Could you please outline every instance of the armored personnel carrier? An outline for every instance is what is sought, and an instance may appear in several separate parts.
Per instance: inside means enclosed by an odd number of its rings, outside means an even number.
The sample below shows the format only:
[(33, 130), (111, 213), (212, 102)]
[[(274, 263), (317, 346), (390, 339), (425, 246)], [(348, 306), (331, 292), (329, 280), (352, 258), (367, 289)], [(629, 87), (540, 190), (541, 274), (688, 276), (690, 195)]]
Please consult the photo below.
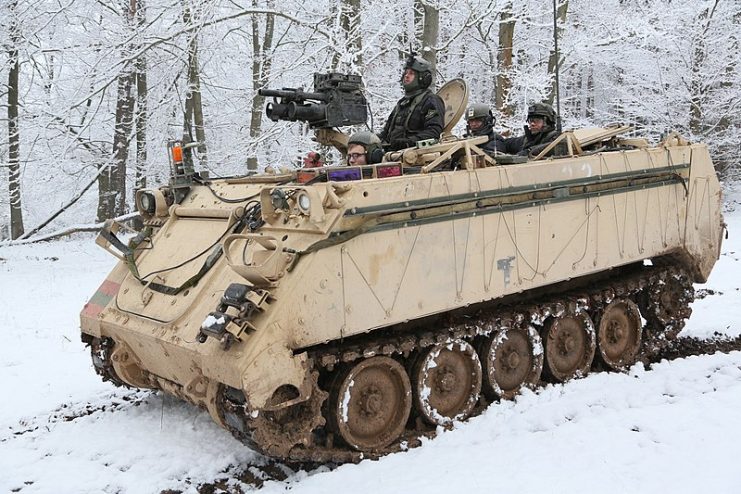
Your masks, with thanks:
[[(170, 147), (174, 174), (169, 186), (137, 192), (137, 202), (145, 228), (127, 243), (120, 240), (116, 223), (105, 226), (97, 242), (121, 259), (81, 312), (82, 339), (91, 346), (95, 371), (115, 384), (161, 390), (205, 408), (217, 423), (266, 455), (287, 460), (352, 461), (400, 449), (422, 434), (478, 412), (489, 400), (510, 398), (542, 381), (561, 382), (586, 375), (591, 370), (622, 370), (676, 336), (689, 316), (693, 282), (705, 282), (718, 257), (723, 229), (719, 184), (706, 145), (688, 143), (674, 134), (652, 147), (643, 139), (622, 137), (628, 128), (586, 129), (564, 133), (553, 146), (562, 146), (566, 155), (557, 158), (488, 156), (479, 149), (482, 139), (458, 139), (449, 132), (466, 107), (466, 84), (454, 80), (440, 91), (446, 103), (446, 131), (442, 140), (387, 154), (381, 163), (360, 167), (338, 166), (296, 170), (290, 173), (214, 179), (193, 172), (177, 142)], [(326, 140), (342, 144), (342, 135), (321, 128)]]

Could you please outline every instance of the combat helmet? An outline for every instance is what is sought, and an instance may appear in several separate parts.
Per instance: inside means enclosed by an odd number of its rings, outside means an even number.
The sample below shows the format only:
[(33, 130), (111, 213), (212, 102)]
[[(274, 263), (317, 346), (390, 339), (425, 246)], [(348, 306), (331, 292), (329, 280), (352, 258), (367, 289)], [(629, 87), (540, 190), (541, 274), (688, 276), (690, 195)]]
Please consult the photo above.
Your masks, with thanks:
[[(403, 70), (410, 69), (416, 72), (415, 80), (409, 85), (404, 85), (405, 92), (409, 93), (418, 89), (426, 89), (431, 85), (433, 76), (431, 63), (421, 57), (417, 56), (412, 53), (407, 59)], [(402, 73), (402, 85), (403, 83), (403, 71)]]
[(366, 159), (369, 164), (381, 162), (383, 155), (383, 151), (380, 138), (374, 133), (369, 131), (359, 131), (352, 134), (348, 140), (348, 147), (352, 144), (359, 144), (364, 146), (366, 150)]
[(556, 120), (556, 114), (554, 108), (548, 103), (543, 102), (541, 103), (534, 103), (529, 106), (527, 116), (527, 120), (533, 117), (539, 117), (544, 119), (547, 125), (551, 126), (555, 126)]
[[(466, 128), (468, 135), (488, 135), (493, 130), (493, 126), (495, 121), (493, 113), (488, 105), (481, 103), (474, 103), (466, 110), (465, 119), (467, 123)], [(483, 125), (478, 129), (473, 132), (468, 123), (469, 121), (476, 119), (483, 119)]]

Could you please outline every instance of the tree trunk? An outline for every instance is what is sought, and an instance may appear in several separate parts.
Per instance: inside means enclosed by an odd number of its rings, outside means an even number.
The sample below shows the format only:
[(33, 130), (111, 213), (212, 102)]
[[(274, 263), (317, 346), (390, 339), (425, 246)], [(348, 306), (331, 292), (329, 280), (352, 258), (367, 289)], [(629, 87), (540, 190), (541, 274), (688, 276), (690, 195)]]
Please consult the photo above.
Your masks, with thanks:
[(503, 115), (509, 117), (513, 116), (513, 109), (508, 100), (508, 96), (512, 86), (512, 82), (510, 76), (513, 63), (513, 41), (515, 25), (512, 13), (512, 4), (510, 1), (500, 13), (500, 20), (498, 38), (498, 44), (499, 48), (497, 56), (498, 67), (495, 104), (498, 111)]
[[(555, 74), (558, 67), (561, 62), (558, 57), (560, 57), (560, 53), (558, 54), (552, 49), (549, 57), (548, 66), (548, 74), (551, 80), (551, 86), (547, 98), (548, 104), (553, 104), (555, 100), (556, 94)], [(560, 40), (563, 30), (562, 26), (565, 22), (568, 9), (568, 0), (562, 0), (557, 9), (558, 28), (556, 34)]]
[(706, 94), (708, 88), (702, 73), (705, 62), (708, 54), (708, 50), (706, 38), (708, 32), (719, 0), (716, 0), (712, 6), (705, 9), (698, 15), (698, 20), (704, 24), (704, 29), (694, 40), (694, 47), (692, 58), (690, 88), (690, 111), (689, 128), (694, 137), (699, 137), (703, 135), (705, 131), (705, 127), (703, 105)]
[(8, 106), (7, 112), (8, 122), (9, 166), (9, 187), (11, 239), (15, 239), (23, 235), (24, 231), (21, 203), (20, 156), (20, 139), (18, 119), (19, 111), (19, 74), (20, 70), (18, 46), (21, 38), (17, 21), (17, 0), (12, 0), (9, 9), (13, 16), (10, 25), (11, 46), (9, 50), (9, 61), (8, 94), (7, 98)]
[[(188, 139), (192, 140), (192, 124), (195, 128), (195, 139), (198, 143), (197, 147), (199, 159), (201, 166), (207, 166), (207, 152), (203, 110), (200, 87), (200, 72), (198, 60), (198, 41), (196, 32), (190, 32), (188, 36), (188, 92), (185, 107), (186, 114), (184, 118), (184, 132)], [(192, 22), (192, 16), (189, 7), (186, 6), (184, 10), (184, 25), (189, 26)]]
[[(126, 175), (130, 141), (133, 125), (135, 100), (133, 92), (136, 79), (136, 73), (134, 68), (126, 65), (118, 77), (117, 100), (115, 118), (113, 144), (113, 155), (110, 163), (102, 166), (108, 166), (108, 169), (100, 173), (98, 181), (99, 187), (99, 199), (97, 213), (97, 220), (101, 221), (124, 214), (126, 207)], [(133, 28), (137, 5), (136, 0), (130, 0), (127, 11), (127, 19), (129, 26)], [(123, 55), (126, 56), (133, 51), (133, 46), (127, 46)]]
[(133, 125), (133, 115), (134, 105), (133, 88), (135, 77), (135, 73), (129, 69), (125, 69), (125, 73), (119, 74), (113, 145), (113, 156), (110, 163), (107, 170), (102, 172), (99, 176), (99, 199), (97, 220), (100, 221), (124, 214), (126, 202), (126, 167), (128, 159), (130, 137)]
[(421, 56), (430, 63), (432, 67), (433, 83), (436, 75), (437, 53), (436, 47), (438, 43), (439, 31), (439, 11), (437, 7), (429, 4), (424, 0), (415, 0), (414, 4), (415, 18), (415, 31), (418, 42), (421, 48)]
[[(253, 50), (252, 67), (252, 76), (253, 96), (251, 104), (249, 134), (252, 141), (257, 140), (261, 134), (261, 127), (265, 97), (258, 94), (258, 90), (263, 88), (267, 85), (270, 75), (272, 59), (270, 55), (272, 48), (275, 18), (273, 14), (265, 14), (265, 32), (261, 42), (258, 18), (256, 14), (252, 16), (252, 46)], [(247, 158), (247, 170), (258, 170), (258, 160), (256, 154)], [(257, 8), (258, 4), (257, 0), (252, 0), (252, 8)], [(272, 0), (267, 3), (269, 8), (273, 8), (274, 4)]]
[[(355, 71), (362, 73), (362, 43), (360, 19), (361, 19), (361, 4), (360, 0), (339, 0), (339, 6), (340, 24), (344, 46), (340, 49), (335, 50), (332, 66), (334, 71), (344, 72)], [(346, 52), (350, 54), (346, 67), (341, 67), (341, 52)]]
[[(423, 36), (424, 26), (424, 0), (414, 0), (413, 7), (413, 17), (414, 33), (414, 37), (417, 41), (421, 40)], [(411, 39), (410, 42), (410, 49), (412, 49), (411, 44)]]
[[(136, 116), (136, 166), (135, 189), (146, 188), (147, 140), (148, 106), (147, 64), (146, 57), (147, 56), (143, 55), (138, 58), (136, 65), (136, 87), (137, 93)], [(144, 0), (139, 0), (139, 8), (137, 11), (137, 17), (139, 28), (143, 27), (146, 21)]]

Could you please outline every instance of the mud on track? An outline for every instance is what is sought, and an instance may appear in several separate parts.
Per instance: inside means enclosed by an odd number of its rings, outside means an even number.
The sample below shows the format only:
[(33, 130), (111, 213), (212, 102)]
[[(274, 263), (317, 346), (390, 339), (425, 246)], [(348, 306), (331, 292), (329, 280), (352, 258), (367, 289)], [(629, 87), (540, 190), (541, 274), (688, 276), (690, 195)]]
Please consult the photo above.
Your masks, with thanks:
[(718, 352), (727, 353), (741, 350), (741, 336), (734, 338), (728, 338), (716, 332), (714, 337), (710, 339), (686, 338), (679, 338), (673, 341), (669, 342), (667, 346), (658, 352), (650, 359), (650, 363), (655, 363), (665, 359), (670, 360), (700, 355), (711, 355)]
[[(203, 483), (196, 486), (197, 492), (201, 494), (215, 494), (219, 493), (234, 494), (245, 494), (245, 486), (248, 490), (259, 489), (268, 481), (284, 481), (298, 472), (302, 470), (311, 474), (320, 471), (330, 471), (339, 465), (333, 464), (289, 463), (281, 463), (266, 459), (264, 464), (244, 465), (233, 465), (224, 472), (224, 476), (209, 482)], [(727, 338), (716, 332), (715, 337), (708, 339), (701, 339), (689, 337), (679, 338), (670, 342), (662, 349), (651, 356), (645, 364), (649, 372), (652, 365), (665, 360), (672, 360), (701, 355), (712, 355), (716, 353), (729, 353), (733, 351), (741, 351), (741, 336), (734, 338)], [(181, 490), (165, 490), (160, 494), (182, 494)]]

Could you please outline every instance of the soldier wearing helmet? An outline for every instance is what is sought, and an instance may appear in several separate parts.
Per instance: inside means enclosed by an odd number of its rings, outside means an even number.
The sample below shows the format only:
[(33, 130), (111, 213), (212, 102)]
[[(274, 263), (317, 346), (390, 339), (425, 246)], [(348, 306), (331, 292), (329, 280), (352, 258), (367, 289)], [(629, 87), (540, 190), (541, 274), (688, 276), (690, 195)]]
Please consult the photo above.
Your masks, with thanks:
[(384, 148), (392, 151), (414, 146), (417, 141), (440, 138), (444, 124), (444, 105), (442, 99), (430, 89), (433, 77), (431, 64), (422, 58), (411, 54), (407, 60), (401, 80), (405, 94), (398, 102), (388, 119), (380, 135)]
[(360, 131), (351, 135), (348, 141), (347, 154), (347, 164), (353, 166), (359, 166), (381, 162), (383, 155), (383, 150), (381, 147), (381, 140), (374, 133), (367, 131)]
[(521, 149), (517, 154), (535, 156), (544, 150), (559, 135), (556, 129), (556, 114), (553, 108), (550, 104), (544, 102), (531, 104), (528, 109), (527, 120), (528, 125), (525, 128), (525, 135), (519, 138), (513, 138), (522, 140)]
[(516, 154), (521, 149), (516, 142), (509, 142), (493, 130), (495, 119), (493, 113), (487, 104), (477, 103), (470, 106), (465, 113), (466, 125), (466, 137), (488, 136), (489, 140), (479, 147), (487, 153), (492, 156), (497, 153), (503, 153)]

